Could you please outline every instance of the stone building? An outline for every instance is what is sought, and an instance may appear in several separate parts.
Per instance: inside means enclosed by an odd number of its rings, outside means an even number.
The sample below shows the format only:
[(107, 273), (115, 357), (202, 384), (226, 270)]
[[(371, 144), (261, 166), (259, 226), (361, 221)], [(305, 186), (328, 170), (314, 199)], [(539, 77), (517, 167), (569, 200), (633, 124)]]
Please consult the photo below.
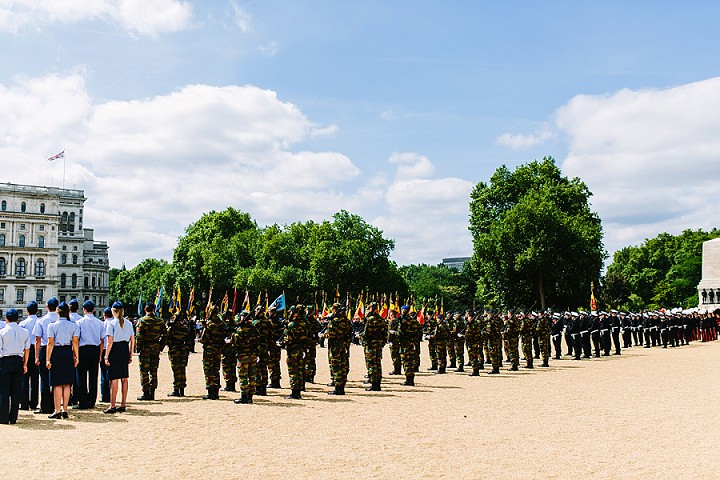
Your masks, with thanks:
[(700, 306), (709, 309), (720, 308), (720, 238), (716, 238), (703, 243), (702, 254), (702, 278), (698, 286), (698, 297)]
[(13, 184), (0, 184), (0, 309), (23, 308), (28, 300), (35, 300), (41, 305), (53, 296), (66, 301), (74, 297), (81, 301), (95, 298), (98, 305), (104, 305), (108, 300), (108, 248), (106, 242), (95, 242), (92, 230), (83, 229), (84, 192), (80, 190)]

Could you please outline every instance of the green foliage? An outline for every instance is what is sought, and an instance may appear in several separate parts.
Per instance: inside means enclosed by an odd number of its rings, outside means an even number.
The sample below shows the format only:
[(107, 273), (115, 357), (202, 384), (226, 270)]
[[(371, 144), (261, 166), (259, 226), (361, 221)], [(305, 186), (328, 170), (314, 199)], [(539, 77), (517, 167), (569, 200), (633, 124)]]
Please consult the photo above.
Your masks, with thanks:
[(604, 279), (604, 295), (608, 303), (623, 308), (648, 309), (679, 306), (686, 307), (698, 306), (697, 286), (701, 279), (702, 246), (703, 242), (720, 236), (720, 230), (714, 229), (709, 232), (698, 230), (686, 230), (676, 237), (665, 232), (652, 239), (647, 239), (639, 246), (628, 246), (616, 252), (613, 257), (613, 262), (607, 269)]
[(407, 283), (410, 293), (418, 303), (431, 307), (439, 306), (442, 299), (445, 310), (457, 310), (472, 306), (475, 292), (475, 282), (468, 265), (461, 273), (442, 264), (435, 266), (421, 264), (400, 267), (400, 272)]
[(131, 315), (135, 310), (131, 307), (137, 305), (141, 292), (143, 296), (143, 302), (154, 302), (158, 290), (162, 285), (169, 293), (174, 283), (170, 264), (166, 260), (146, 259), (131, 270), (121, 269), (111, 269), (109, 277), (109, 294), (112, 301), (121, 301)]
[(553, 158), (548, 156), (541, 161), (519, 166), (513, 173), (505, 165), (497, 169), (488, 184), (480, 182), (471, 193), (470, 214), (470, 230), (473, 236), (474, 250), (473, 265), (478, 275), (477, 297), (483, 305), (577, 307), (588, 303), (590, 282), (598, 280), (601, 267), (606, 254), (603, 247), (601, 221), (597, 214), (591, 211), (589, 204), (590, 191), (580, 179), (563, 177)]

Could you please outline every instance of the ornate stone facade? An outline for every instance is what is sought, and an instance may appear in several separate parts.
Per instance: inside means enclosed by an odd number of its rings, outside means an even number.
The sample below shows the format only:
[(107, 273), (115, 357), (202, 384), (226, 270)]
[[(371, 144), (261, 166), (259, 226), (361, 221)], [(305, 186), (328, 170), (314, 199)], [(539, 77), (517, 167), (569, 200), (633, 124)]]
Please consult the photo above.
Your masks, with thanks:
[(720, 237), (703, 243), (702, 256), (702, 278), (698, 286), (699, 307), (710, 309), (720, 308)]

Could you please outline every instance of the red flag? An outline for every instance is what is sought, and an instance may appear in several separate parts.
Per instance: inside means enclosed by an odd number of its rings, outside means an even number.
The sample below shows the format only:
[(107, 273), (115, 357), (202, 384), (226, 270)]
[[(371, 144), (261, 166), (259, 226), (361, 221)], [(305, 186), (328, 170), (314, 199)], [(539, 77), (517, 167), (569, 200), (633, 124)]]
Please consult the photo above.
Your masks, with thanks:
[(57, 159), (64, 158), (64, 149), (63, 151), (48, 158), (47, 161), (53, 161)]
[(235, 287), (234, 292), (234, 294), (232, 308), (232, 315), (235, 316), (236, 314), (236, 308), (237, 294), (237, 290)]

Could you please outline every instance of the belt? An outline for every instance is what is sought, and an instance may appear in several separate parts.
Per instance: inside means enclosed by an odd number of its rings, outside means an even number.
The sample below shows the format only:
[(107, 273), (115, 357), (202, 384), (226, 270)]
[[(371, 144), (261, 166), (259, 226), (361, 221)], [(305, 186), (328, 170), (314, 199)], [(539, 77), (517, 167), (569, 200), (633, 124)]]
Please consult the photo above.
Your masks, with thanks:
[(602, 329), (599, 331), (603, 332), (603, 333), (608, 331), (608, 329)]

